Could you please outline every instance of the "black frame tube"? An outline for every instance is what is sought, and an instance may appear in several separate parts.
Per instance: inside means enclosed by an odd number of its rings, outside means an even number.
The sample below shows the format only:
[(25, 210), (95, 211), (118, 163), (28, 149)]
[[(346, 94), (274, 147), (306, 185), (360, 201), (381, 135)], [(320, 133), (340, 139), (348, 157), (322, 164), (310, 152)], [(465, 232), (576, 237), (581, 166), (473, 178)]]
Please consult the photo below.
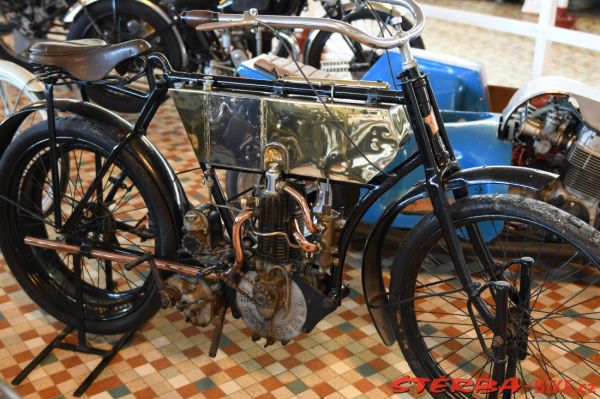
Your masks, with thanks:
[(54, 85), (56, 81), (53, 77), (46, 82), (46, 100), (48, 105), (47, 110), (48, 122), (47, 120), (48, 127), (50, 151), (51, 172), (52, 182), (52, 200), (55, 223), (56, 232), (62, 232), (61, 197), (62, 193), (60, 187), (56, 141), (55, 113), (54, 104)]

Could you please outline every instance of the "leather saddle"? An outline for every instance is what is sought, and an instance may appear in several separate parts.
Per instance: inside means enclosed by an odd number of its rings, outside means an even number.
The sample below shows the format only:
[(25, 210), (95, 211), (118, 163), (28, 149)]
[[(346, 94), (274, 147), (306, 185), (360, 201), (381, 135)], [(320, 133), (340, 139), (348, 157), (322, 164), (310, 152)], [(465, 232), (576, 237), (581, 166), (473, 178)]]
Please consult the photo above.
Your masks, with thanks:
[(149, 50), (151, 46), (146, 40), (136, 39), (117, 44), (109, 44), (99, 39), (81, 39), (77, 40), (58, 42), (38, 42), (31, 47), (29, 61), (34, 64), (54, 66), (62, 69), (77, 79), (87, 81), (95, 81), (105, 78), (117, 65), (126, 60), (132, 58)]

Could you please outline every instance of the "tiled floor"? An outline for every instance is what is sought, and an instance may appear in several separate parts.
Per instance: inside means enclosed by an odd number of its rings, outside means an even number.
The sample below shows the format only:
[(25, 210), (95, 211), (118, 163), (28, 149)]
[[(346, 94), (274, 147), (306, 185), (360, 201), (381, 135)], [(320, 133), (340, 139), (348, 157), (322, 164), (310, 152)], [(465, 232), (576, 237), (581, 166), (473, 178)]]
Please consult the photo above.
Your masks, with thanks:
[[(218, 397), (313, 398), (388, 397), (392, 394), (390, 382), (411, 372), (396, 346), (384, 347), (370, 320), (364, 302), (358, 268), (360, 264), (358, 254), (352, 252), (345, 277), (352, 289), (351, 295), (339, 310), (320, 323), (311, 334), (302, 336), (285, 346), (275, 345), (265, 348), (250, 339), (249, 329), (240, 321), (227, 317), (221, 346), (217, 358), (211, 359), (207, 355), (212, 327), (201, 329), (186, 323), (179, 312), (164, 309), (142, 328), (85, 394), (98, 398), (131, 397), (145, 398), (156, 397), (173, 398), (195, 396), (213, 398)], [(9, 381), (64, 327), (38, 308), (16, 283), (4, 261), (0, 256), (0, 379)], [(532, 42), (454, 24), (431, 21), (424, 37), (430, 49), (481, 60), (486, 64), (490, 81), (497, 84), (516, 85), (527, 80)], [(57, 350), (15, 390), (24, 397), (71, 397), (77, 386), (99, 361), (96, 356), (75, 354)], [(164, 105), (149, 132), (149, 137), (164, 153), (178, 172), (197, 166), (173, 106), (169, 101)], [(552, 67), (558, 72), (571, 76), (581, 73), (580, 79), (600, 86), (600, 73), (595, 66), (596, 55), (569, 49), (569, 58), (564, 55), (567, 49), (560, 48)], [(205, 194), (195, 172), (180, 175), (190, 197), (199, 203)], [(493, 13), (499, 13), (498, 5), (486, 3)], [(506, 6), (507, 14), (516, 15), (513, 6)], [(102, 344), (100, 337), (91, 337), (95, 343)], [(570, 62), (580, 54), (584, 57), (576, 62)], [(596, 25), (582, 17), (582, 23)]]

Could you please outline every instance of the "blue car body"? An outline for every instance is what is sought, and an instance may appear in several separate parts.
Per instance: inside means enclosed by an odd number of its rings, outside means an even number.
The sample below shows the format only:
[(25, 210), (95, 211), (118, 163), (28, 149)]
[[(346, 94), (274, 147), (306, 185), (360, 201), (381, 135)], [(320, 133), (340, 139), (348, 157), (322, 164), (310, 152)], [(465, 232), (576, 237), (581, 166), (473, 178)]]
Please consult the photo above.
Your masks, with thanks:
[[(430, 80), (440, 109), (479, 112), (485, 112), (489, 110), (489, 101), (484, 71), (481, 64), (460, 59), (460, 58), (417, 49), (412, 49), (422, 71), (429, 74)], [(391, 88), (395, 88), (397, 83), (393, 78), (401, 71), (402, 57), (398, 51), (388, 51), (389, 63), (386, 55), (379, 58), (376, 62), (363, 77), (363, 80), (387, 82)], [(274, 80), (273, 76), (268, 72), (255, 67), (254, 63), (260, 56), (244, 62), (238, 67), (237, 71), (240, 76), (256, 79)], [(389, 64), (391, 64), (394, 73), (390, 73)]]
[[(508, 142), (497, 140), (496, 135), (499, 124), (499, 115), (488, 112), (490, 106), (484, 72), (481, 65), (458, 58), (415, 49), (415, 55), (421, 70), (429, 75), (435, 97), (442, 112), (442, 116), (458, 161), (462, 168), (467, 168), (485, 165), (510, 165), (511, 161), (512, 145)], [(388, 51), (389, 61), (386, 55), (380, 57), (367, 73), (363, 76), (363, 80), (388, 82), (391, 88), (395, 88), (398, 84), (393, 78), (400, 72), (402, 63), (401, 55), (396, 51)], [(422, 169), (416, 169), (372, 206), (364, 217), (365, 222), (375, 223), (389, 203), (424, 177)], [(239, 75), (251, 78), (270, 80), (275, 79), (272, 75), (254, 66), (255, 58), (242, 63), (238, 69)], [(423, 215), (402, 214), (394, 221), (394, 226), (407, 228), (413, 226)], [(506, 187), (500, 186), (483, 185), (473, 188), (479, 193), (499, 193), (506, 192)], [(400, 153), (393, 164), (400, 162), (413, 152), (415, 143), (410, 141)], [(390, 63), (395, 71), (390, 73)], [(361, 196), (368, 192), (363, 188)]]

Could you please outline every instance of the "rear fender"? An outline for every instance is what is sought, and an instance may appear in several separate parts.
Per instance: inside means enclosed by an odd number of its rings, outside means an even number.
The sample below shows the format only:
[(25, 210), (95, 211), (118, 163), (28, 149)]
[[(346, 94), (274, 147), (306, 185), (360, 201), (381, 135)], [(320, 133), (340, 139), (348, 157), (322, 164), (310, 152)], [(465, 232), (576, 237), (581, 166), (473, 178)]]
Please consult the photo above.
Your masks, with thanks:
[[(134, 155), (140, 159), (162, 194), (168, 207), (175, 226), (182, 226), (184, 214), (190, 207), (187, 197), (179, 180), (167, 161), (147, 137), (143, 136), (132, 141), (128, 148)], [(64, 113), (85, 118), (102, 126), (112, 133), (117, 140), (132, 130), (131, 124), (117, 115), (106, 109), (91, 103), (66, 99), (55, 100), (55, 110)], [(26, 107), (14, 113), (0, 124), (0, 158), (4, 155), (5, 151), (23, 122), (32, 113), (46, 110), (46, 103), (42, 101)]]
[[(365, 245), (362, 268), (362, 282), (366, 303), (375, 326), (384, 343), (389, 346), (396, 341), (393, 323), (387, 315), (385, 305), (387, 301), (387, 291), (383, 279), (382, 256), (383, 244), (393, 222), (406, 206), (420, 199), (427, 197), (425, 181), (421, 181), (415, 185), (397, 200), (388, 207), (379, 219), (370, 234)], [(559, 176), (554, 174), (529, 168), (521, 168), (509, 166), (490, 166), (488, 167), (479, 167), (462, 170), (451, 176), (447, 181), (447, 188), (451, 190), (486, 184), (497, 184), (514, 186), (538, 191)]]

